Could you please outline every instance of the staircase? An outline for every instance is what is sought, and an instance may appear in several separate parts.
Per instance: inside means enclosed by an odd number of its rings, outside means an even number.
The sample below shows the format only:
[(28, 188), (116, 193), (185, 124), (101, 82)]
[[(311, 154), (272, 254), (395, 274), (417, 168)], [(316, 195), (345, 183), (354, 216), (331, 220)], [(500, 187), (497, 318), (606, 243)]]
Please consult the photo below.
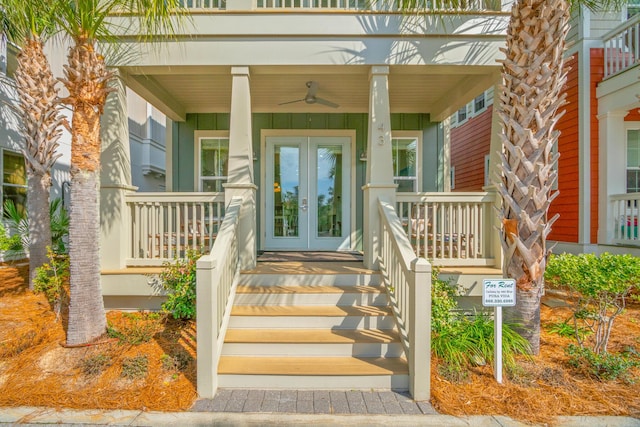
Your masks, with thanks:
[(218, 369), (219, 387), (234, 388), (345, 389), (408, 389), (408, 369), (403, 350), (385, 290), (381, 285), (378, 273), (364, 269), (361, 263), (260, 263), (256, 269), (242, 274), (236, 295)]

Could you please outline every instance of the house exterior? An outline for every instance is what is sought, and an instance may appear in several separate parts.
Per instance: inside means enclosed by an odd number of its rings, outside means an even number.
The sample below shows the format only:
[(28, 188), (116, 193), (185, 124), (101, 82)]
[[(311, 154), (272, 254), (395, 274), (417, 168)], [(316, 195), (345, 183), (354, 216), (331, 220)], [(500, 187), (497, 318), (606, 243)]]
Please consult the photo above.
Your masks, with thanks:
[[(425, 13), (405, 14), (389, 3), (302, 1), (185, 1), (192, 16), (176, 37), (161, 43), (141, 44), (134, 41), (135, 30), (124, 30), (119, 43), (133, 60), (110, 64), (118, 69), (117, 91), (108, 100), (102, 120), (101, 243), (102, 286), (107, 308), (156, 308), (163, 295), (150, 276), (164, 263), (192, 248), (210, 252), (198, 261), (198, 389), (201, 396), (212, 396), (218, 386), (331, 387), (408, 388), (416, 399), (429, 399), (429, 377), (430, 263), (454, 269), (449, 275), (459, 283), (468, 280), (468, 295), (478, 298), (480, 277), (500, 277), (501, 255), (492, 212), (497, 199), (494, 191), (451, 192), (449, 152), (449, 116), (500, 79), (500, 49), (504, 44), (510, 4), (493, 1), (468, 2), (462, 10), (442, 2)], [(384, 287), (389, 295), (389, 308), (378, 306), (379, 300), (372, 297), (370, 308), (339, 308), (341, 318), (329, 330), (356, 327), (387, 328), (390, 320), (402, 339), (390, 338), (401, 350), (383, 350), (387, 345), (355, 343), (337, 359), (322, 362), (306, 344), (300, 350), (314, 361), (286, 359), (293, 347), (274, 343), (256, 343), (250, 351), (224, 341), (248, 327), (249, 310), (232, 304), (247, 304), (246, 287), (279, 289), (289, 280), (307, 280), (302, 287), (328, 282), (339, 307), (352, 299), (342, 294), (345, 281)], [(135, 192), (129, 135), (140, 122), (127, 113), (132, 90), (166, 117), (166, 192)], [(361, 251), (364, 274), (298, 274), (283, 272), (280, 279), (255, 268), (258, 251)], [(285, 364), (306, 372), (310, 365), (326, 366), (328, 370), (293, 381), (287, 373), (276, 378), (254, 370), (267, 362), (250, 352), (278, 355), (269, 369)], [(303, 312), (323, 297), (306, 299), (287, 290), (274, 305), (303, 301)], [(311, 327), (327, 321), (315, 315), (279, 321)], [(362, 362), (349, 375), (329, 373), (335, 364)], [(257, 297), (262, 305), (252, 311), (269, 312), (274, 291)], [(282, 331), (256, 332), (258, 338), (282, 336)], [(128, 16), (112, 17), (123, 28), (128, 28)], [(260, 327), (276, 322), (271, 317), (259, 318)], [(476, 275), (464, 275), (464, 268), (478, 268)], [(372, 366), (380, 371), (357, 377)], [(372, 346), (381, 362), (370, 360)], [(383, 371), (384, 381), (371, 379)], [(301, 309), (287, 306), (287, 314)]]
[[(557, 243), (553, 252), (604, 252), (640, 254), (640, 247), (636, 232), (637, 216), (637, 172), (639, 165), (636, 154), (638, 119), (639, 95), (637, 59), (638, 18), (635, 5), (631, 5), (617, 13), (597, 14), (584, 11), (573, 19), (566, 56), (567, 77), (565, 113), (556, 126), (561, 132), (556, 149), (560, 153), (557, 188), (561, 194), (551, 205), (549, 215), (560, 214), (548, 239)], [(452, 116), (451, 132), (451, 167), (455, 172), (452, 191), (477, 191), (489, 184), (490, 157), (499, 147), (499, 142), (495, 139), (497, 124), (493, 109), (493, 88), (489, 88)], [(478, 109), (481, 99), (486, 103)]]

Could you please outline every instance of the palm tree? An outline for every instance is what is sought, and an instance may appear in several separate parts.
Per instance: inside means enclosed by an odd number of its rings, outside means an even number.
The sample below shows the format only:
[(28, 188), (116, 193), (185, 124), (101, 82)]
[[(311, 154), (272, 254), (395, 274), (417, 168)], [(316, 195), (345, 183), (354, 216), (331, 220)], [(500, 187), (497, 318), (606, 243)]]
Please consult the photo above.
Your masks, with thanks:
[[(548, 208), (559, 192), (552, 189), (557, 177), (556, 167), (559, 154), (553, 154), (552, 148), (561, 133), (554, 128), (564, 112), (557, 112), (565, 103), (566, 71), (564, 67), (564, 52), (569, 23), (571, 4), (566, 0), (516, 0), (512, 9), (502, 70), (502, 81), (498, 109), (502, 130), (501, 136), (503, 147), (501, 155), (500, 173), (495, 182), (502, 199), (501, 220), (501, 240), (505, 255), (503, 269), (504, 276), (515, 279), (517, 289), (516, 306), (506, 311), (506, 317), (520, 325), (519, 332), (529, 341), (534, 355), (540, 351), (540, 305), (544, 284), (543, 280), (548, 254), (546, 239), (557, 216), (548, 219)], [(594, 11), (618, 9), (622, 2), (616, 0), (606, 1), (577, 0), (574, 5), (582, 4)]]
[[(61, 132), (60, 127), (64, 117), (60, 114), (55, 79), (43, 50), (43, 43), (53, 34), (54, 28), (51, 12), (51, 2), (46, 0), (0, 0), (0, 18), (3, 30), (9, 40), (22, 48), (17, 56), (17, 67), (14, 77), (18, 100), (16, 108), (19, 117), (20, 131), (24, 139), (22, 150), (26, 160), (27, 172), (27, 203), (30, 280), (29, 287), (33, 290), (33, 280), (37, 268), (47, 262), (47, 247), (52, 244), (49, 214), (49, 199), (51, 183), (51, 169), (61, 154), (56, 153)], [(9, 80), (4, 79), (4, 83), (10, 85)]]
[(114, 72), (108, 69), (104, 56), (100, 54), (98, 43), (114, 41), (114, 32), (122, 30), (111, 23), (109, 19), (115, 12), (128, 17), (147, 35), (174, 34), (176, 13), (180, 11), (180, 0), (57, 0), (57, 12), (58, 24), (71, 43), (63, 83), (70, 94), (63, 100), (72, 107), (71, 198), (69, 240), (70, 274), (70, 299), (67, 344), (72, 345), (87, 343), (103, 334), (106, 328), (106, 320), (100, 284), (100, 263), (99, 250), (100, 228), (99, 201), (101, 141), (100, 136), (100, 119), (108, 94), (112, 91), (110, 83), (114, 77)]
[(496, 185), (503, 202), (500, 214), (502, 224), (501, 237), (504, 253), (503, 273), (516, 280), (516, 306), (506, 314), (519, 325), (519, 331), (529, 342), (534, 354), (539, 353), (540, 329), (540, 300), (544, 284), (543, 279), (547, 257), (546, 239), (557, 216), (548, 219), (548, 208), (558, 193), (551, 190), (557, 178), (556, 165), (559, 154), (552, 154), (552, 148), (560, 134), (554, 127), (563, 113), (558, 114), (558, 109), (565, 104), (566, 95), (563, 90), (566, 80), (564, 65), (565, 42), (570, 19), (569, 4), (566, 0), (518, 0), (512, 8), (502, 73), (503, 81), (500, 94), (498, 112), (502, 128), (501, 136), (503, 145), (502, 160)]

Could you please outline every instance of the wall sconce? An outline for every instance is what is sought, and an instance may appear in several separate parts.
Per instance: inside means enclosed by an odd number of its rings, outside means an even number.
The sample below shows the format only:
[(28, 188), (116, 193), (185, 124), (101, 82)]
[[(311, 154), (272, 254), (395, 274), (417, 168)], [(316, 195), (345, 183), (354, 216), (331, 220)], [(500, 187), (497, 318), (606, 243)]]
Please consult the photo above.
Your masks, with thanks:
[(367, 153), (366, 151), (362, 151), (360, 154), (359, 159), (361, 161), (367, 161)]

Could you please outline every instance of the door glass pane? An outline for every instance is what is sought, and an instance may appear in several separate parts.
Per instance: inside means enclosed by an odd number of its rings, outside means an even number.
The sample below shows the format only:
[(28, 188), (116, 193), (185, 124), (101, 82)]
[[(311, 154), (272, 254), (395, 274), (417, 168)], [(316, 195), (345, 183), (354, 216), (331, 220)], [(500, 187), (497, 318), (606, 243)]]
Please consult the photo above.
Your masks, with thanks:
[(274, 221), (273, 225), (274, 237), (299, 237), (298, 223), (299, 211), (298, 205), (299, 187), (299, 177), (300, 151), (298, 146), (292, 146), (276, 145), (274, 148), (274, 179), (273, 190), (274, 210), (273, 215)]
[(333, 146), (329, 145), (319, 145), (316, 152), (317, 164), (317, 181), (315, 184), (317, 188), (317, 237), (334, 237), (342, 235), (342, 181), (343, 177), (342, 162), (342, 146), (338, 145)]

